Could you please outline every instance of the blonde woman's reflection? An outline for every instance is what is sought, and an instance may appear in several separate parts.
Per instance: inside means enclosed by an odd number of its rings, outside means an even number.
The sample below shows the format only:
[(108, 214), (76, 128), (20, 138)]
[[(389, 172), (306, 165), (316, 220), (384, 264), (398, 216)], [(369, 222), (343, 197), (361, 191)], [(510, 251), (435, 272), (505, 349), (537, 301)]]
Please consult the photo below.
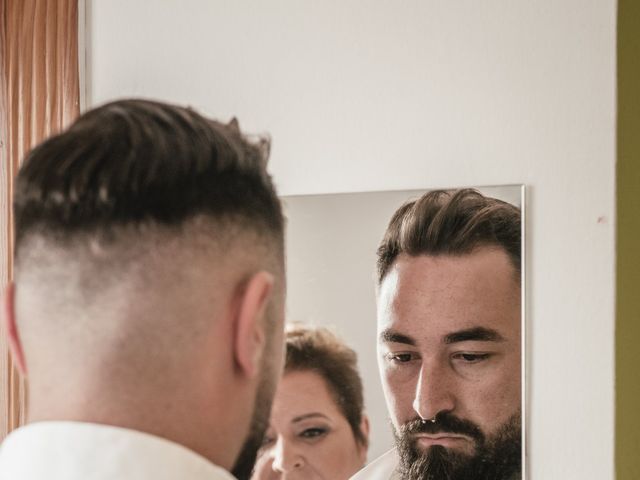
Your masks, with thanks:
[(322, 328), (313, 328), (297, 325), (288, 330), (286, 340), (286, 356), (285, 371), (275, 396), (269, 425), (263, 445), (259, 453), (252, 480), (305, 479), (346, 480), (361, 468), (366, 460), (369, 429), (368, 420), (363, 411), (363, 393), (362, 384), (357, 368), (356, 353), (329, 331)]

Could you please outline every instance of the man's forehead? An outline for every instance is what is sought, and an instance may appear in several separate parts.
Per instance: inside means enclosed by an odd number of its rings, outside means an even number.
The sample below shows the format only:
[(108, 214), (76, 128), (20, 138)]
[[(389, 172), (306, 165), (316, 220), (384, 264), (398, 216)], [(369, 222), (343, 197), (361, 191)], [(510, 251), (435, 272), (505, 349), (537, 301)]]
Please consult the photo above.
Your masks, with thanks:
[(519, 323), (520, 299), (519, 284), (513, 275), (514, 270), (505, 252), (495, 249), (485, 249), (473, 253), (462, 255), (421, 256), (413, 257), (401, 255), (383, 280), (378, 291), (378, 332), (389, 328), (409, 334), (427, 329), (430, 337), (437, 336), (443, 337), (457, 331), (482, 328), (499, 332), (515, 329), (514, 323)]
[(494, 275), (501, 274), (517, 277), (517, 273), (508, 254), (504, 248), (496, 246), (489, 245), (477, 248), (467, 253), (445, 254), (429, 254), (409, 255), (405, 253), (400, 254), (390, 268), (390, 273), (394, 270), (405, 276), (416, 275), (443, 276), (450, 275), (464, 275), (469, 276), (486, 274), (490, 273)]
[(387, 300), (403, 295), (418, 295), (428, 296), (440, 292), (450, 295), (456, 290), (460, 290), (467, 296), (476, 292), (484, 293), (500, 286), (500, 291), (494, 292), (503, 295), (520, 295), (520, 284), (517, 273), (505, 251), (501, 248), (483, 247), (471, 253), (458, 255), (424, 255), (412, 256), (400, 254), (378, 287), (378, 300)]

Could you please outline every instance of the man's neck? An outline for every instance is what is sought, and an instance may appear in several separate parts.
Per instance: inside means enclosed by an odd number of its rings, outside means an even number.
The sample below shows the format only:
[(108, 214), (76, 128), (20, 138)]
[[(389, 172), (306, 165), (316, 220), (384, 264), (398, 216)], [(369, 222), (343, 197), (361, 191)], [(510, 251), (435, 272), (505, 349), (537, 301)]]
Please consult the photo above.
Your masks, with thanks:
[[(108, 403), (105, 397), (94, 397), (100, 400), (78, 404), (68, 399), (64, 407), (58, 408), (61, 402), (37, 402), (32, 397), (28, 411), (28, 423), (47, 421), (67, 421), (100, 424), (135, 430), (166, 439), (186, 447), (217, 465), (228, 470), (232, 467), (235, 457), (235, 452), (230, 441), (238, 436), (238, 432), (232, 429), (231, 413), (224, 407), (216, 409), (213, 403), (209, 408), (220, 413), (219, 419), (204, 415), (198, 415), (203, 409), (188, 405), (184, 402), (176, 405), (166, 399), (163, 403), (142, 400), (137, 401)], [(240, 449), (242, 439), (238, 439), (236, 449)]]

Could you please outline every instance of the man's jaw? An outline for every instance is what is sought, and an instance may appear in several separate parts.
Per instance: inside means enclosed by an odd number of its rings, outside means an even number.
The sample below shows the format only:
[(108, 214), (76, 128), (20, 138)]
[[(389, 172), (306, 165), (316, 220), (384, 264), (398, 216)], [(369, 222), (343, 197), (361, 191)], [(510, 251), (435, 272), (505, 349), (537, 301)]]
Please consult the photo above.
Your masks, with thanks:
[(426, 478), (441, 479), (445, 478), (488, 479), (492, 480), (517, 478), (521, 469), (521, 439), (518, 413), (502, 426), (496, 434), (487, 438), (475, 423), (447, 413), (439, 414), (436, 422), (425, 422), (419, 418), (415, 418), (401, 425), (399, 429), (394, 429), (400, 462), (398, 467), (404, 478), (415, 480)]

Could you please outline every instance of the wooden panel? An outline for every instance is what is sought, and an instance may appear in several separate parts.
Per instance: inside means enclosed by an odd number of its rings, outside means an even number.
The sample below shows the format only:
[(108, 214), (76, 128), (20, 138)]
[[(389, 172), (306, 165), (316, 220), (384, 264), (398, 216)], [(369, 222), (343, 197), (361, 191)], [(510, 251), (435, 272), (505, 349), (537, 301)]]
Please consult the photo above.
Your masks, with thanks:
[[(0, 197), (0, 288), (12, 277), (12, 218), (10, 206), (12, 195), (12, 181), (21, 161), (28, 150), (48, 136), (60, 130), (74, 119), (79, 113), (78, 46), (78, 0), (0, 0), (1, 96), (0, 103), (2, 107), (0, 123), (1, 142)], [(0, 336), (0, 440), (10, 431), (23, 423), (25, 419), (26, 391), (24, 383), (17, 373), (7, 352), (6, 336), (3, 332)]]
[[(0, 292), (4, 292), (5, 287), (9, 278), (9, 265), (10, 261), (9, 244), (9, 220), (10, 198), (9, 184), (10, 175), (8, 162), (6, 117), (3, 113), (0, 117)], [(11, 369), (4, 329), (0, 327), (0, 436), (4, 436), (8, 430), (6, 410), (8, 404), (9, 386), (9, 378), (7, 374)], [(5, 112), (4, 95), (0, 96), (0, 111)], [(0, 83), (0, 87), (4, 94), (4, 86)], [(0, 38), (0, 42), (4, 46), (4, 39)]]

